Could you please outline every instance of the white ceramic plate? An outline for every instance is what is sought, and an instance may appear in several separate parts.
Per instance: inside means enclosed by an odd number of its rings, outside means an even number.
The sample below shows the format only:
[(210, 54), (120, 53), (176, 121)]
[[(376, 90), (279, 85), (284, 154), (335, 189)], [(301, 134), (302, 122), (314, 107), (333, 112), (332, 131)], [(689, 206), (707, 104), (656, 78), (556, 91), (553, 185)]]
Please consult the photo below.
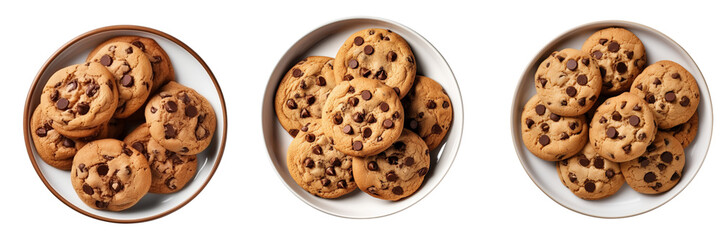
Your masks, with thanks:
[[(629, 217), (650, 211), (664, 204), (680, 193), (693, 179), (703, 163), (710, 144), (712, 130), (713, 116), (710, 94), (704, 78), (695, 62), (681, 46), (659, 31), (637, 23), (622, 21), (602, 21), (579, 26), (563, 34), (552, 41), (541, 50), (530, 63), (521, 77), (516, 89), (511, 116), (511, 125), (515, 149), (522, 165), (533, 182), (547, 195), (562, 206), (579, 213), (595, 217), (610, 218)], [(605, 199), (592, 201), (580, 199), (571, 193), (561, 182), (555, 168), (555, 163), (545, 161), (538, 158), (526, 149), (522, 141), (520, 116), (524, 105), (536, 93), (534, 85), (534, 74), (539, 64), (553, 51), (568, 48), (580, 49), (584, 41), (595, 31), (612, 26), (621, 27), (628, 29), (640, 38), (645, 47), (649, 65), (661, 60), (671, 60), (677, 62), (685, 68), (696, 78), (701, 94), (701, 101), (698, 107), (699, 119), (699, 129), (697, 137), (685, 151), (686, 157), (686, 163), (680, 182), (672, 189), (665, 193), (657, 195), (645, 195), (636, 192), (626, 184), (614, 195)]]
[[(102, 220), (114, 222), (138, 222), (150, 220), (164, 216), (180, 208), (192, 200), (207, 184), (218, 166), (225, 146), (227, 123), (225, 104), (221, 90), (212, 73), (203, 60), (189, 47), (177, 39), (165, 33), (153, 29), (136, 26), (111, 26), (93, 30), (77, 37), (66, 44), (53, 54), (40, 70), (36, 77), (27, 97), (24, 116), (25, 140), (30, 159), (40, 178), (51, 192), (60, 200), (73, 209), (88, 216)], [(208, 99), (214, 109), (217, 116), (217, 130), (209, 147), (197, 156), (199, 166), (195, 177), (180, 191), (170, 194), (147, 194), (134, 206), (126, 210), (119, 212), (96, 210), (89, 207), (80, 200), (72, 187), (70, 179), (70, 172), (56, 169), (45, 163), (38, 155), (30, 135), (31, 131), (29, 125), (31, 114), (40, 101), (41, 92), (49, 77), (56, 71), (67, 66), (84, 62), (87, 55), (99, 44), (110, 38), (121, 35), (135, 35), (154, 39), (167, 53), (173, 64), (177, 81), (182, 84), (191, 87)], [(132, 130), (136, 125), (126, 126), (126, 131)]]
[[(426, 40), (422, 36), (410, 29), (397, 23), (386, 20), (373, 18), (354, 18), (336, 21), (320, 27), (300, 39), (288, 50), (275, 67), (267, 85), (263, 101), (262, 118), (264, 137), (271, 162), (286, 185), (297, 197), (309, 205), (323, 212), (337, 216), (351, 218), (371, 218), (389, 215), (400, 211), (409, 207), (430, 193), (440, 182), (454, 161), (460, 143), (463, 126), (463, 106), (460, 91), (452, 71), (440, 53)], [(414, 194), (403, 200), (396, 202), (382, 200), (369, 196), (359, 190), (337, 199), (324, 199), (311, 195), (295, 183), (288, 171), (286, 164), (286, 152), (292, 138), (282, 127), (278, 121), (274, 109), (274, 98), (277, 87), (285, 74), (295, 63), (308, 56), (325, 56), (334, 57), (342, 44), (351, 34), (360, 30), (372, 27), (390, 29), (399, 34), (408, 42), (417, 58), (418, 74), (430, 77), (440, 83), (447, 92), (452, 102), (454, 116), (451, 127), (443, 143), (436, 150), (431, 153), (431, 168), (421, 188)]]

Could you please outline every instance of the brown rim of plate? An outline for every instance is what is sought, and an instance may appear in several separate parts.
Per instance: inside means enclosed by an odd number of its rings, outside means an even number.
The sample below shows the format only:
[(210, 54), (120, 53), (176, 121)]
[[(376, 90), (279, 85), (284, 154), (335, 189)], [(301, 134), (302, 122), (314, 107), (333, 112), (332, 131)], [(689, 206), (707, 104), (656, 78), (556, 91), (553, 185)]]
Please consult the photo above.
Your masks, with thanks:
[[(702, 73), (695, 61), (687, 51), (677, 42), (665, 34), (654, 28), (636, 22), (621, 20), (605, 20), (603, 21), (596, 21), (576, 26), (570, 29), (565, 31), (546, 44), (531, 60), (524, 71), (516, 86), (514, 93), (512, 107), (516, 106), (517, 102), (523, 100), (519, 100), (521, 86), (526, 79), (526, 72), (537, 66), (536, 62), (547, 54), (548, 49), (552, 46), (574, 34), (580, 29), (588, 28), (592, 26), (596, 26), (600, 29), (610, 27), (625, 27), (625, 25), (646, 29), (669, 41), (685, 53), (698, 71), (703, 84), (708, 91), (708, 86)], [(517, 115), (520, 116), (520, 112), (515, 109), (511, 109), (511, 127), (514, 138), (512, 138), (515, 150), (520, 163), (528, 176), (538, 188), (549, 198), (565, 208), (577, 213), (587, 216), (608, 219), (616, 219), (632, 217), (647, 213), (656, 209), (666, 204), (680, 194), (696, 176), (704, 163), (710, 147), (713, 129), (713, 104), (710, 96), (707, 96), (710, 106), (711, 126), (709, 136), (709, 144), (706, 149), (698, 169), (691, 177), (688, 184), (684, 186), (680, 186), (681, 188), (677, 193), (658, 205), (646, 210), (637, 213), (621, 216), (615, 216), (611, 217), (594, 215), (574, 209), (562, 203), (553, 197), (543, 189), (532, 175), (530, 174), (529, 169), (524, 163), (521, 152), (524, 147), (517, 145), (517, 131), (513, 130), (517, 123)], [(699, 78), (696, 78), (698, 84)]]
[[(45, 186), (61, 201), (66, 205), (78, 212), (90, 217), (100, 220), (116, 223), (138, 223), (153, 220), (167, 215), (183, 207), (195, 198), (204, 188), (213, 176), (219, 165), (224, 151), (227, 133), (227, 116), (225, 103), (221, 88), (211, 70), (198, 54), (183, 42), (172, 36), (164, 32), (154, 29), (146, 27), (133, 25), (114, 25), (99, 28), (89, 31), (78, 36), (66, 43), (54, 53), (51, 56), (43, 65), (37, 74), (29, 91), (26, 99), (23, 117), (23, 124), (25, 144), (31, 162), (33, 167)], [(154, 34), (167, 39), (180, 46), (194, 57), (203, 67), (211, 79), (217, 91), (220, 100), (223, 116), (223, 130), (215, 165), (211, 171), (208, 177), (198, 190), (187, 199), (177, 206), (159, 214), (147, 217), (137, 219), (125, 220), (109, 218), (93, 214), (82, 209), (74, 205), (60, 195), (48, 182), (42, 173), (39, 168), (31, 147), (32, 142), (28, 133), (31, 109), (30, 103), (32, 99), (32, 95), (36, 88), (42, 74), (46, 71), (48, 66), (62, 53), (69, 47), (81, 40), (93, 35), (104, 32), (117, 30), (131, 30), (144, 32)]]

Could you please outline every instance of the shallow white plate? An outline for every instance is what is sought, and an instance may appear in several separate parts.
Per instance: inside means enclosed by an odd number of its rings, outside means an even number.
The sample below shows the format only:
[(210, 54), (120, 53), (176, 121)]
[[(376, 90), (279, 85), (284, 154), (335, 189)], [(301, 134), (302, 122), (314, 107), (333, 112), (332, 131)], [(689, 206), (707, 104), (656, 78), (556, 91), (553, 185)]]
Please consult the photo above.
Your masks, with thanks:
[[(628, 217), (644, 213), (654, 209), (669, 201), (683, 190), (693, 179), (703, 163), (710, 144), (712, 130), (713, 116), (710, 94), (703, 75), (693, 60), (683, 48), (667, 36), (656, 30), (637, 23), (622, 21), (602, 21), (579, 26), (563, 34), (552, 41), (541, 50), (530, 63), (521, 77), (516, 89), (511, 116), (511, 125), (515, 149), (522, 165), (533, 182), (547, 195), (562, 206), (579, 213), (595, 217), (610, 218)], [(699, 119), (699, 129), (697, 137), (685, 151), (686, 157), (686, 164), (680, 181), (674, 188), (665, 193), (657, 195), (647, 195), (636, 192), (626, 184), (614, 195), (605, 199), (592, 201), (580, 199), (571, 193), (561, 182), (556, 171), (554, 163), (539, 159), (526, 149), (522, 141), (520, 116), (524, 105), (536, 93), (534, 85), (534, 74), (539, 64), (553, 51), (568, 48), (580, 49), (584, 41), (593, 33), (598, 30), (613, 26), (626, 28), (639, 37), (644, 44), (649, 65), (661, 60), (671, 60), (677, 62), (689, 71), (696, 78), (701, 94), (701, 101), (698, 107)]]
[[(387, 20), (374, 18), (355, 18), (336, 21), (320, 27), (300, 39), (289, 49), (277, 64), (270, 78), (265, 91), (262, 110), (262, 118), (264, 137), (271, 162), (286, 185), (297, 197), (309, 205), (323, 212), (337, 216), (351, 218), (371, 218), (389, 215), (407, 208), (419, 201), (433, 190), (440, 182), (454, 161), (460, 143), (463, 126), (463, 106), (460, 91), (452, 71), (440, 53), (426, 40), (420, 35), (407, 27)], [(282, 127), (278, 121), (274, 109), (274, 98), (277, 87), (285, 74), (295, 63), (308, 56), (325, 56), (334, 57), (344, 41), (354, 32), (370, 27), (390, 29), (399, 34), (408, 42), (417, 59), (418, 74), (430, 77), (440, 83), (447, 92), (452, 102), (454, 116), (451, 127), (444, 141), (436, 150), (431, 153), (431, 168), (421, 188), (414, 194), (398, 202), (394, 202), (377, 199), (357, 190), (338, 199), (324, 199), (311, 195), (295, 183), (288, 171), (286, 164), (286, 152), (292, 138)]]
[[(51, 56), (38, 73), (30, 90), (26, 101), (24, 115), (25, 141), (30, 159), (40, 178), (51, 192), (61, 201), (78, 212), (97, 219), (113, 222), (140, 222), (155, 219), (166, 215), (180, 208), (192, 200), (207, 184), (217, 168), (225, 146), (227, 123), (225, 104), (221, 90), (214, 76), (203, 60), (191, 49), (179, 40), (167, 34), (154, 29), (137, 26), (111, 26), (93, 30), (77, 37), (63, 46)], [(195, 177), (180, 191), (170, 194), (147, 194), (135, 206), (120, 212), (103, 211), (90, 208), (80, 200), (72, 187), (70, 179), (70, 172), (56, 169), (45, 163), (38, 155), (31, 138), (30, 119), (34, 109), (39, 103), (42, 90), (49, 77), (58, 70), (67, 66), (84, 62), (87, 55), (99, 44), (110, 38), (122, 35), (135, 35), (154, 39), (167, 53), (173, 64), (177, 81), (182, 84), (193, 88), (207, 99), (213, 107), (217, 116), (217, 130), (209, 147), (197, 156), (199, 166)], [(132, 125), (125, 128), (132, 128), (137, 125)]]

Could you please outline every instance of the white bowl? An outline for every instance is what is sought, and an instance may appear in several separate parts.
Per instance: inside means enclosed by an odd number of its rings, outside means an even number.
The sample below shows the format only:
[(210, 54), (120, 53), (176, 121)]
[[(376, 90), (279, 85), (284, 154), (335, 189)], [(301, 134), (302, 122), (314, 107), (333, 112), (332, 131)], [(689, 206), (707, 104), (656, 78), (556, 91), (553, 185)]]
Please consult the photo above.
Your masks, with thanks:
[[(713, 120), (712, 106), (708, 87), (700, 70), (688, 53), (677, 43), (662, 33), (649, 27), (636, 23), (624, 21), (602, 21), (579, 26), (559, 36), (544, 47), (529, 64), (519, 81), (515, 94), (511, 116), (511, 125), (515, 149), (522, 165), (533, 182), (550, 198), (566, 208), (586, 215), (603, 218), (616, 218), (633, 216), (650, 211), (664, 204), (680, 193), (693, 179), (700, 168), (704, 160), (710, 145)], [(561, 182), (556, 171), (555, 164), (538, 158), (528, 151), (522, 141), (521, 131), (522, 127), (520, 116), (524, 105), (536, 93), (534, 85), (534, 74), (539, 64), (553, 51), (568, 48), (580, 49), (584, 41), (594, 32), (601, 29), (614, 26), (628, 29), (641, 39), (645, 47), (649, 65), (661, 60), (671, 60), (678, 63), (688, 70), (696, 79), (701, 93), (701, 100), (698, 107), (699, 119), (699, 130), (695, 140), (685, 150), (686, 162), (681, 179), (677, 185), (667, 192), (656, 195), (647, 195), (636, 192), (626, 184), (614, 195), (602, 200), (583, 200), (572, 194)]]
[[(351, 218), (371, 218), (389, 215), (407, 208), (419, 201), (427, 195), (438, 185), (453, 163), (460, 143), (463, 126), (463, 106), (460, 91), (452, 71), (440, 53), (426, 40), (420, 35), (407, 27), (387, 20), (375, 18), (354, 18), (335, 21), (320, 27), (306, 35), (295, 43), (278, 62), (270, 78), (265, 91), (262, 110), (262, 118), (264, 137), (271, 162), (276, 169), (279, 176), (286, 185), (300, 200), (321, 211), (335, 216)], [(286, 152), (292, 138), (282, 127), (278, 121), (274, 109), (274, 100), (277, 87), (285, 74), (295, 63), (308, 56), (325, 56), (334, 57), (342, 44), (351, 34), (360, 30), (372, 27), (390, 29), (399, 34), (408, 42), (417, 58), (418, 74), (430, 77), (440, 83), (447, 92), (452, 102), (453, 112), (453, 122), (444, 141), (436, 150), (431, 153), (431, 168), (421, 188), (414, 194), (400, 201), (394, 202), (382, 200), (369, 196), (359, 190), (337, 199), (323, 199), (310, 194), (295, 183), (288, 171), (286, 164)]]
[[(191, 49), (179, 40), (163, 32), (153, 29), (137, 26), (109, 26), (90, 31), (79, 36), (64, 45), (52, 55), (39, 71), (28, 94), (25, 106), (24, 116), (25, 142), (31, 162), (40, 178), (50, 191), (60, 200), (68, 206), (81, 213), (97, 219), (113, 222), (140, 222), (155, 219), (166, 215), (182, 207), (199, 194), (212, 177), (219, 164), (225, 146), (227, 123), (225, 103), (221, 90), (214, 76), (203, 60)], [(208, 99), (214, 109), (217, 116), (217, 130), (209, 147), (197, 155), (198, 167), (195, 177), (180, 191), (170, 194), (147, 194), (135, 205), (127, 210), (116, 212), (97, 210), (89, 207), (81, 201), (72, 187), (70, 179), (70, 172), (56, 169), (45, 163), (38, 155), (31, 137), (30, 118), (35, 108), (39, 103), (42, 90), (49, 77), (56, 71), (66, 66), (85, 62), (86, 56), (99, 44), (110, 38), (122, 35), (135, 35), (154, 39), (167, 53), (173, 64), (177, 81), (182, 84), (194, 89)], [(131, 130), (137, 125), (126, 126), (126, 131)]]

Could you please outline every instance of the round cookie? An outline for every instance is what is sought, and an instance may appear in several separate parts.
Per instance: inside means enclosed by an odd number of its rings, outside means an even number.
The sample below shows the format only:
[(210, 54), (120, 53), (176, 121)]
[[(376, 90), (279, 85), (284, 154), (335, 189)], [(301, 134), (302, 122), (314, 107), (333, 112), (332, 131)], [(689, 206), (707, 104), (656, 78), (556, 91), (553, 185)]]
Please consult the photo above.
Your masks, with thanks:
[(379, 154), (362, 158), (357, 157), (353, 159), (353, 172), (358, 186), (361, 190), (374, 197), (386, 200), (396, 201), (411, 195), (418, 190), (429, 170), (430, 164), (430, 160), (429, 149), (423, 140), (417, 135), (409, 130), (405, 129), (399, 139), (394, 142), (392, 146)]
[(583, 114), (589, 110), (598, 98), (601, 90), (601, 78), (598, 66), (595, 61), (591, 61), (589, 55), (578, 50), (569, 48), (554, 52), (545, 60), (540, 64), (536, 72), (535, 87), (538, 95), (550, 111), (561, 116), (577, 116)]
[(638, 192), (648, 194), (658, 194), (668, 191), (676, 185), (681, 177), (685, 162), (685, 155), (684, 150), (680, 142), (670, 134), (659, 131), (652, 144), (648, 146), (647, 152), (636, 159), (627, 162), (621, 163), (621, 169), (626, 180), (630, 187)]
[(410, 89), (415, 78), (416, 72), (416, 59), (410, 47), (404, 39), (399, 35), (387, 29), (372, 28), (359, 31), (353, 34), (346, 40), (337, 53), (334, 64), (334, 70), (336, 82), (347, 81), (363, 77), (378, 80), (390, 87), (402, 98), (403, 98)]
[(150, 134), (161, 146), (168, 150), (184, 155), (190, 155), (199, 153), (208, 147), (213, 138), (216, 127), (216, 117), (213, 109), (209, 102), (201, 95), (194, 90), (184, 86), (176, 82), (170, 82), (161, 88), (159, 93), (152, 98), (148, 103), (145, 110), (145, 118), (150, 127)]
[(589, 138), (595, 149), (602, 157), (614, 162), (624, 162), (638, 157), (645, 152), (647, 146), (652, 142), (657, 131), (657, 126), (651, 108), (640, 98), (630, 93), (626, 92), (618, 96), (607, 99), (597, 110), (590, 124)]
[(453, 115), (453, 112), (450, 99), (443, 89), (442, 86), (430, 78), (423, 76), (417, 75), (414, 85), (406, 96), (402, 101), (404, 105), (406, 128), (410, 129), (421, 136), (428, 146), (431, 151), (439, 146), (441, 142), (444, 138), (450, 127)]
[(63, 136), (63, 135), (53, 129), (51, 120), (45, 116), (39, 107), (35, 109), (35, 110), (31, 118), (30, 127), (33, 142), (36, 150), (41, 159), (49, 165), (62, 170), (70, 170), (73, 158), (77, 151), (85, 145), (85, 142)]
[(559, 161), (575, 154), (582, 150), (588, 139), (588, 125), (585, 116), (571, 117), (562, 117), (551, 112), (540, 99), (536, 94), (527, 102), (521, 115), (522, 133), (522, 138), (525, 145), (530, 152), (542, 159), (549, 161)]
[(591, 56), (594, 61), (598, 64), (602, 80), (602, 94), (609, 95), (614, 95), (629, 90), (633, 81), (643, 69), (646, 63), (646, 55), (644, 46), (640, 39), (631, 32), (625, 29), (612, 27), (600, 30), (591, 35), (584, 43), (581, 50)]
[(697, 134), (698, 130), (698, 111), (691, 118), (691, 119), (685, 123), (675, 126), (669, 129), (660, 129), (660, 131), (663, 131), (673, 135), (677, 140), (679, 140), (683, 147), (684, 148), (688, 147), (695, 138)]
[(125, 118), (131, 115), (143, 105), (149, 96), (153, 83), (153, 74), (152, 67), (148, 58), (140, 49), (128, 43), (122, 42), (112, 42), (97, 48), (97, 53), (90, 58), (89, 62), (94, 62), (99, 63), (106, 67), (115, 77), (118, 90), (118, 104), (114, 116), (116, 118)]
[(118, 101), (118, 96), (113, 75), (102, 65), (95, 63), (85, 63), (66, 67), (54, 73), (48, 80), (43, 90), (39, 106), (47, 117), (52, 120), (52, 127), (63, 135), (69, 137), (85, 137), (97, 134), (101, 125), (109, 121), (115, 111)]
[(324, 198), (337, 198), (353, 191), (357, 188), (353, 175), (352, 163), (353, 159), (334, 148), (334, 141), (321, 131), (317, 130), (316, 131), (302, 132), (296, 136), (289, 146), (287, 153), (287, 167), (292, 177), (298, 185), (313, 195)]
[(590, 200), (595, 200), (605, 198), (614, 194), (623, 186), (625, 180), (621, 172), (619, 163), (613, 162), (605, 159), (596, 153), (595, 150), (591, 144), (587, 144), (581, 152), (570, 158), (557, 162), (556, 168), (562, 183), (575, 195), (583, 199)]
[(357, 78), (352, 81), (344, 81), (338, 84), (329, 95), (323, 108), (322, 119), (322, 126), (327, 134), (335, 140), (335, 148), (344, 153), (353, 156), (368, 156), (378, 154), (390, 146), (400, 136), (403, 129), (404, 117), (404, 110), (397, 94), (389, 87), (376, 80), (364, 78)]
[(72, 185), (80, 199), (89, 206), (95, 209), (115, 211), (120, 211), (131, 207), (135, 204), (148, 192), (151, 181), (151, 175), (146, 158), (139, 152), (129, 147), (121, 141), (113, 139), (103, 139), (88, 143), (78, 151), (74, 158), (71, 171), (71, 179)]
[(151, 90), (151, 93), (154, 92), (166, 83), (175, 80), (174, 69), (168, 55), (159, 45), (154, 39), (137, 36), (118, 36), (105, 41), (101, 44), (88, 55), (87, 61), (91, 61), (92, 57), (102, 50), (102, 47), (114, 42), (123, 42), (128, 43), (140, 49), (146, 56), (150, 62), (152, 68), (153, 78), (153, 82)]
[(276, 116), (283, 127), (294, 137), (297, 135), (300, 129), (307, 126), (312, 123), (319, 123), (322, 115), (322, 108), (331, 90), (335, 87), (335, 83), (333, 69), (333, 58), (318, 56), (310, 56), (299, 62), (287, 72), (278, 87), (275, 97), (275, 106)]
[(142, 124), (125, 137), (124, 141), (129, 147), (133, 148), (144, 155), (148, 161), (150, 168), (152, 178), (149, 192), (154, 193), (170, 193), (180, 191), (195, 175), (198, 163), (195, 155), (180, 155), (174, 152), (167, 150), (161, 146), (151, 137), (148, 124)]
[(675, 62), (663, 60), (655, 63), (647, 67), (636, 79), (631, 90), (632, 93), (644, 99), (652, 109), (659, 127), (664, 129), (673, 127), (688, 121), (696, 111), (700, 100), (700, 94), (698, 86), (694, 77), (684, 68)]

